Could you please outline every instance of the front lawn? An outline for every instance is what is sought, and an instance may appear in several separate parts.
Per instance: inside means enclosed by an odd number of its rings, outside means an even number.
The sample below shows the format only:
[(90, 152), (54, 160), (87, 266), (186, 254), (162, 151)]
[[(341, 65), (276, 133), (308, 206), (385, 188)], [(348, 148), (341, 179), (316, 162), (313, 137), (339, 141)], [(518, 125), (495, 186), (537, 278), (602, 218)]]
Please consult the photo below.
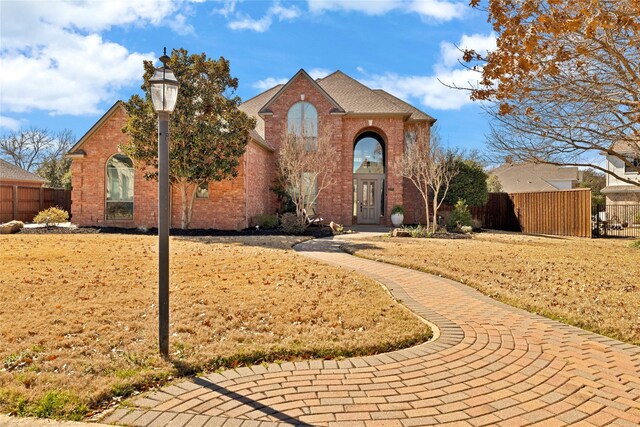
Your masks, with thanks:
[(374, 238), (346, 244), (346, 249), (359, 256), (391, 263), (447, 277), (473, 287), (490, 296), (509, 304), (636, 345), (640, 344), (640, 250), (631, 246), (628, 240), (570, 238), (530, 236), (513, 233), (500, 233), (486, 232), (473, 235), (471, 239), (454, 240), (438, 239)]
[(0, 410), (25, 415), (52, 417), (81, 418), (113, 397), (127, 395), (134, 390), (166, 382), (172, 377), (260, 362), (309, 358), (330, 358), (369, 354), (391, 350), (425, 341), (432, 334), (426, 325), (392, 300), (378, 284), (369, 279), (309, 260), (293, 252), (290, 246), (302, 238), (278, 236), (260, 237), (171, 238), (171, 280), (170, 361), (164, 361), (157, 354), (157, 237), (148, 236), (88, 234), (80, 235), (17, 235), (0, 236), (0, 363)]

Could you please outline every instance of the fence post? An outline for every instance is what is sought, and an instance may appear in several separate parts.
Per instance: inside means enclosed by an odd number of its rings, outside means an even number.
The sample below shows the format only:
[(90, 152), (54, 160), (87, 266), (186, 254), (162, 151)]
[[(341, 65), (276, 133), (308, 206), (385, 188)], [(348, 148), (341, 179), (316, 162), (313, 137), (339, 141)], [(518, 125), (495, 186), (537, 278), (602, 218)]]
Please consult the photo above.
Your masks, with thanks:
[(596, 221), (596, 237), (599, 238), (601, 237), (600, 232), (600, 204), (596, 205), (595, 213)]
[(14, 184), (12, 194), (12, 202), (13, 212), (12, 217), (13, 215), (13, 220), (17, 220), (18, 214), (18, 186)]

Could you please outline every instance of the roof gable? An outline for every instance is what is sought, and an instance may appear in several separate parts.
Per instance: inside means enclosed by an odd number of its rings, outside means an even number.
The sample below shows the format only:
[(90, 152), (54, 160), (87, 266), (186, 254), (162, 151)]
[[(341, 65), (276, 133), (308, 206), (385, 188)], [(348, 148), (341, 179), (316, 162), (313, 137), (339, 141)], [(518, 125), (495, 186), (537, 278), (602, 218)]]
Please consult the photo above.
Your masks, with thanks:
[(304, 69), (300, 69), (289, 81), (278, 90), (266, 104), (265, 103), (258, 112), (259, 115), (268, 114), (272, 113), (269, 108), (291, 85), (295, 81), (300, 78), (306, 78), (318, 92), (324, 96), (330, 104), (334, 106), (332, 113), (343, 113), (345, 112), (341, 105), (314, 80)]
[(113, 105), (82, 137), (69, 151), (67, 154), (69, 156), (80, 155), (85, 154), (81, 148), (91, 137), (94, 133), (98, 131), (111, 117), (120, 108), (124, 109), (124, 103), (118, 99)]

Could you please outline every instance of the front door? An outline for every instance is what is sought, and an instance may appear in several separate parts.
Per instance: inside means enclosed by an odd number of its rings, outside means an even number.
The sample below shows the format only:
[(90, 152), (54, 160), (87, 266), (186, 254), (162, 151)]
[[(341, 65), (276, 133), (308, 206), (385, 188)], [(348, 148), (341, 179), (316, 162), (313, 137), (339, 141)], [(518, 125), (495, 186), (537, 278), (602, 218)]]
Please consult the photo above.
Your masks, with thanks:
[(379, 224), (380, 216), (379, 208), (380, 206), (380, 180), (373, 178), (357, 178), (357, 199), (356, 208), (357, 224)]

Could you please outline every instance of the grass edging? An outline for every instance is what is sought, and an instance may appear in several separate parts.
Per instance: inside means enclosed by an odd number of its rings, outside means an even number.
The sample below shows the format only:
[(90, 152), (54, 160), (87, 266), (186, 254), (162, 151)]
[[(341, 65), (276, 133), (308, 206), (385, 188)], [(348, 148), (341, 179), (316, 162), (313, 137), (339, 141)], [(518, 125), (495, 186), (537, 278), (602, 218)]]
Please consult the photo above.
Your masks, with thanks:
[[(343, 246), (342, 250), (350, 255), (369, 260), (394, 265), (448, 279), (472, 288), (494, 300), (519, 309), (572, 326), (597, 334), (618, 340), (622, 342), (629, 342), (613, 330), (603, 329), (596, 324), (588, 322), (574, 321), (534, 305), (523, 303), (519, 300), (507, 297), (497, 292), (487, 292), (482, 285), (472, 280), (464, 280), (454, 275), (435, 269), (423, 268), (417, 267), (409, 263), (389, 261), (383, 258), (362, 255), (356, 250)], [(637, 345), (636, 343), (631, 342), (630, 344)]]

